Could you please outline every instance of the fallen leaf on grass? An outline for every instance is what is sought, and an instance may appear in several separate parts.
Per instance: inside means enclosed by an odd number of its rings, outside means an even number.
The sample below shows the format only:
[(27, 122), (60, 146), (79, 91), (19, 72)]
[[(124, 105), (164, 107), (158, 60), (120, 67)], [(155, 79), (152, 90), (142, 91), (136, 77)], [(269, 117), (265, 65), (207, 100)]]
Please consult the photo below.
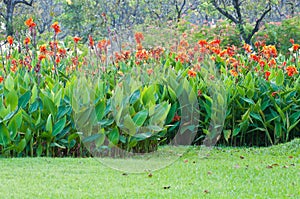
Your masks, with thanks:
[(209, 193), (209, 190), (204, 190), (204, 193), (207, 194)]
[(244, 156), (240, 156), (240, 159), (244, 159), (245, 157)]
[(289, 156), (288, 158), (292, 159), (293, 157), (294, 156)]
[(207, 174), (210, 175), (213, 173), (210, 171), (208, 171)]

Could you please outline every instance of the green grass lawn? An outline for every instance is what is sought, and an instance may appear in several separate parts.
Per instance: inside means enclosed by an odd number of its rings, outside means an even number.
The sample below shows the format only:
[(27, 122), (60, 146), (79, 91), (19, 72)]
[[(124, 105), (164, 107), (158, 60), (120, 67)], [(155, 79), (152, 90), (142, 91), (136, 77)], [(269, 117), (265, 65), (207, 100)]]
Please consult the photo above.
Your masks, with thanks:
[[(105, 160), (104, 164), (123, 165), (126, 169), (139, 165), (147, 170), (138, 174), (122, 171), (118, 171), (104, 165), (95, 159), (91, 158), (26, 158), (0, 159), (0, 198), (126, 198), (265, 198), (300, 198), (300, 138), (287, 144), (260, 149), (252, 148), (215, 148), (211, 150), (198, 147), (193, 148), (172, 164), (161, 169), (155, 167), (159, 160), (166, 161), (166, 156), (156, 156), (146, 165), (141, 159), (117, 160)], [(185, 148), (177, 148), (176, 155), (180, 151), (184, 152)], [(149, 172), (150, 168), (159, 170)]]

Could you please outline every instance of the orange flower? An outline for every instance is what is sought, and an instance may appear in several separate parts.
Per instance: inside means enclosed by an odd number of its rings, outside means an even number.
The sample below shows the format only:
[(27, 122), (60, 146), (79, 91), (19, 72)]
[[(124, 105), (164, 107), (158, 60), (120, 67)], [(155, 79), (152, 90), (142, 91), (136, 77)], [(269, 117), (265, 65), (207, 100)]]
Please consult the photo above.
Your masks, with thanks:
[(294, 44), (294, 39), (291, 38), (289, 41), (293, 44)]
[(147, 69), (148, 76), (149, 74), (150, 76), (153, 72), (153, 69), (151, 68), (149, 69)]
[(265, 79), (268, 80), (269, 80), (269, 75), (270, 77), (271, 72), (267, 71), (265, 73)]
[(73, 37), (74, 42), (77, 44), (81, 39), (80, 37)]
[(243, 46), (243, 47), (247, 53), (251, 53), (252, 52), (251, 47), (249, 44), (245, 43)]
[(250, 57), (251, 59), (257, 62), (259, 62), (260, 59), (259, 56), (255, 55), (256, 54), (251, 54)]
[(142, 39), (143, 41), (144, 39), (143, 33), (139, 32), (136, 32), (134, 36), (135, 36), (136, 43), (139, 43), (137, 44), (141, 43)]
[(61, 32), (60, 27), (58, 24), (58, 22), (54, 22), (51, 26), (54, 30), (56, 35), (57, 34), (60, 32)]
[(290, 76), (290, 77), (296, 74), (298, 74), (298, 72), (295, 66), (288, 66), (286, 69), (288, 76)]
[(14, 40), (12, 36), (8, 36), (7, 39), (8, 43), (11, 45), (12, 45)]
[(298, 44), (293, 44), (292, 49), (293, 47), (293, 51), (297, 51), (299, 49), (300, 45)]
[(27, 28), (33, 28), (37, 25), (33, 22), (33, 20), (31, 17), (25, 21), (25, 25), (29, 27)]
[(238, 72), (235, 70), (230, 70), (231, 75), (235, 77), (239, 76), (238, 75)]
[(93, 49), (94, 43), (93, 38), (90, 34), (89, 37), (89, 43), (91, 48)]
[(203, 46), (207, 45), (207, 41), (205, 40), (199, 40), (198, 43), (201, 47), (205, 47)]
[(136, 53), (136, 58), (140, 60), (144, 60), (142, 59), (147, 60), (149, 56), (148, 57), (148, 52), (144, 49), (142, 50), (138, 50)]
[(46, 55), (44, 54), (40, 54), (38, 58), (39, 60), (40, 61), (46, 58)]
[(268, 63), (269, 67), (273, 67), (276, 66), (276, 61), (273, 57)]
[(2, 83), (4, 79), (1, 75), (0, 78), (0, 83)]
[(24, 44), (26, 45), (30, 44), (31, 41), (29, 37), (26, 37), (24, 40)]
[(41, 45), (40, 48), (40, 52), (45, 54), (47, 52), (46, 45)]
[(216, 45), (216, 46), (220, 45), (221, 41), (218, 39), (216, 39), (212, 41), (211, 40), (210, 45)]
[(106, 40), (104, 39), (100, 41), (99, 41), (97, 45), (98, 48), (102, 50), (105, 50), (107, 47), (108, 46), (110, 45), (110, 40)]
[(191, 68), (188, 72), (188, 76), (193, 78), (196, 77), (197, 73), (192, 69)]
[(57, 64), (60, 63), (61, 60), (60, 60), (59, 56), (57, 56), (55, 61)]
[(264, 67), (266, 63), (264, 62), (266, 61), (260, 60), (259, 63), (260, 66), (263, 67)]

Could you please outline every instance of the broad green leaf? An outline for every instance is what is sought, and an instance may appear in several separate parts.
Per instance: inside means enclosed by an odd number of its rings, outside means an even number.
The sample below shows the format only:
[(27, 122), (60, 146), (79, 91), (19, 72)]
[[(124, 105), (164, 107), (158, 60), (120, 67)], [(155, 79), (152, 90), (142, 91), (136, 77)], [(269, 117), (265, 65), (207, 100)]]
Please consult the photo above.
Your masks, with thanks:
[(278, 86), (282, 86), (284, 82), (284, 75), (283, 70), (278, 70), (278, 73), (276, 79), (276, 85)]
[(231, 134), (231, 130), (224, 130), (223, 133), (224, 133), (224, 137), (226, 141), (227, 143), (229, 138), (230, 138)]
[(128, 134), (132, 136), (136, 134), (136, 126), (134, 122), (130, 116), (130, 115), (127, 114), (124, 118), (124, 121), (122, 127), (123, 131), (124, 131)]
[(2, 123), (1, 125), (0, 123), (0, 145), (1, 145), (5, 147), (9, 144), (10, 140), (10, 135), (8, 130), (6, 126)]
[(119, 131), (117, 127), (116, 127), (108, 134), (108, 138), (112, 144), (117, 145), (119, 141)]
[(46, 125), (46, 129), (45, 130), (50, 133), (52, 134), (53, 125), (52, 124), (52, 115), (50, 114), (47, 119)]
[(52, 136), (54, 136), (54, 137), (59, 134), (61, 133), (64, 128), (66, 124), (66, 116), (64, 117), (55, 123), (53, 129)]
[(21, 108), (25, 109), (27, 105), (28, 104), (31, 97), (31, 91), (28, 91), (22, 95), (19, 99), (18, 103), (18, 107)]
[(103, 119), (105, 112), (106, 105), (104, 100), (101, 100), (96, 104), (95, 109), (97, 117), (98, 122), (99, 121)]
[(18, 96), (16, 91), (15, 90), (12, 90), (7, 94), (6, 99), (7, 108), (9, 104), (11, 109), (11, 110), (15, 110), (17, 108), (18, 104)]
[(134, 123), (139, 127), (143, 125), (146, 120), (148, 116), (148, 112), (147, 110), (143, 110), (139, 112), (133, 117), (133, 119)]
[(24, 137), (18, 144), (16, 148), (16, 150), (18, 153), (22, 152), (25, 148), (27, 144), (26, 140)]

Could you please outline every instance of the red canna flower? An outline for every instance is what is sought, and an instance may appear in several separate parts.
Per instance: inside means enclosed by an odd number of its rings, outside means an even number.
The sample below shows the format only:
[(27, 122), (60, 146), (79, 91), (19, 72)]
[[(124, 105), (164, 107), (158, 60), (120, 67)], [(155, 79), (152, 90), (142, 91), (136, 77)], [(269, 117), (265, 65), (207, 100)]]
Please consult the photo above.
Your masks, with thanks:
[(38, 58), (39, 60), (40, 61), (41, 61), (46, 58), (46, 55), (44, 54), (40, 54)]
[(290, 77), (296, 74), (298, 74), (298, 72), (295, 66), (288, 66), (286, 69), (288, 76), (290, 76)]
[(144, 36), (142, 32), (136, 32), (134, 36), (135, 36), (136, 43), (140, 44), (143, 39), (144, 41)]
[(77, 44), (81, 39), (80, 37), (75, 37), (77, 36), (73, 37), (74, 42)]
[(201, 47), (205, 47), (203, 46), (207, 45), (207, 41), (205, 40), (199, 40), (198, 43)]
[(54, 30), (55, 34), (59, 34), (57, 33), (61, 32), (60, 27), (58, 24), (58, 22), (54, 22), (51, 26)]
[(40, 48), (40, 52), (45, 54), (47, 52), (46, 45), (41, 45)]
[(11, 45), (12, 45), (14, 40), (12, 36), (8, 36), (7, 39), (8, 43)]
[(293, 44), (292, 49), (293, 47), (293, 51), (297, 51), (299, 49), (300, 45), (298, 44)]
[(268, 80), (269, 80), (269, 77), (271, 73), (270, 71), (266, 71), (265, 74), (265, 79)]
[(90, 34), (89, 36), (89, 43), (91, 48), (93, 49), (94, 45), (94, 41), (92, 36)]
[(29, 28), (33, 28), (37, 25), (33, 22), (33, 20), (31, 17), (25, 21), (25, 25)]
[(251, 59), (257, 62), (261, 61), (260, 60), (260, 57), (254, 54), (251, 54), (250, 57)]
[(59, 61), (61, 61), (59, 56), (57, 56), (55, 60), (55, 61), (57, 64), (61, 62)]
[(245, 43), (243, 46), (243, 47), (247, 53), (251, 53), (252, 51), (251, 46), (249, 44)]
[(238, 72), (235, 70), (230, 70), (231, 75), (235, 77), (239, 76), (238, 75)]
[(172, 122), (176, 122), (181, 120), (181, 117), (180, 116), (176, 114), (172, 120)]
[(260, 66), (263, 67), (264, 67), (266, 63), (264, 62), (266, 61), (260, 60), (259, 63)]
[(192, 69), (191, 68), (188, 72), (188, 76), (193, 78), (196, 77), (197, 73)]
[(0, 77), (0, 82), (1, 84), (4, 80), (4, 79), (1, 75)]
[(24, 44), (26, 45), (30, 44), (31, 41), (29, 37), (26, 37), (24, 40)]
[(279, 93), (277, 92), (272, 92), (271, 96), (272, 95), (274, 97)]

